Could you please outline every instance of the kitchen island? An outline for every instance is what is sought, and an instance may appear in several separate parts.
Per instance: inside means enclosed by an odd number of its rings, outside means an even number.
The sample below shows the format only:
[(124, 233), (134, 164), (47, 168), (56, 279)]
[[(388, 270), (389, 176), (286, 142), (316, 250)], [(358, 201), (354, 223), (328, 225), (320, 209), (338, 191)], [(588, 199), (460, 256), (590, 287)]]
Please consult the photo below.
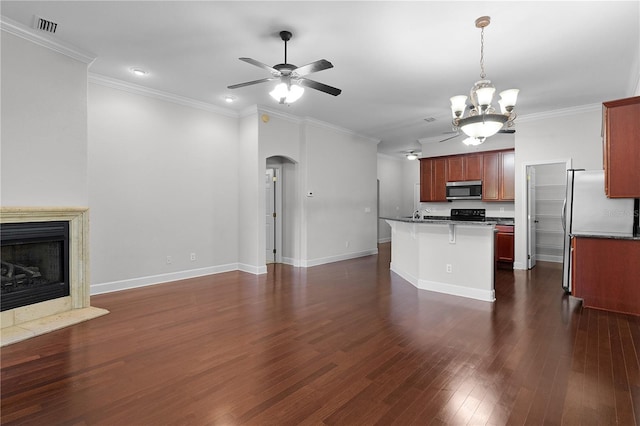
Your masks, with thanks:
[(384, 218), (392, 228), (391, 249), (391, 262), (390, 269), (415, 286), (420, 289), (427, 290), (491, 302), (495, 301), (494, 280), (494, 261), (495, 221), (460, 221), (441, 219)]

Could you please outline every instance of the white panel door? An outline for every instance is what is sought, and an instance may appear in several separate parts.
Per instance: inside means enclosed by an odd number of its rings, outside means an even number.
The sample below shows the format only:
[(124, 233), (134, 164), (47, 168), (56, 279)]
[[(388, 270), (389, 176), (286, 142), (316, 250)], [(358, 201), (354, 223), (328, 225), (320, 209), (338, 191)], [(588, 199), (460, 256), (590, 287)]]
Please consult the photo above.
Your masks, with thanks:
[(265, 177), (265, 218), (266, 240), (266, 247), (265, 258), (267, 264), (275, 262), (275, 231), (276, 233), (275, 224), (275, 190), (274, 183), (275, 169), (267, 169)]
[(532, 269), (536, 264), (536, 229), (538, 221), (536, 218), (536, 180), (535, 167), (531, 166), (527, 166), (527, 214), (527, 242), (528, 240), (527, 249), (527, 268)]

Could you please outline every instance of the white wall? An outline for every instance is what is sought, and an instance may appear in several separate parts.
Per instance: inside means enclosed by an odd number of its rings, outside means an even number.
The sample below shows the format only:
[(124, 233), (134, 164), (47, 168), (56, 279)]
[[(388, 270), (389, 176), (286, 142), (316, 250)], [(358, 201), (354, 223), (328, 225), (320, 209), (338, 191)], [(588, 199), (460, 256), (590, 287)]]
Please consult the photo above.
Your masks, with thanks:
[[(286, 157), (294, 163), (284, 163), (283, 178), (287, 181), (283, 197), (283, 209), (288, 221), (283, 226), (284, 261), (297, 266), (311, 266), (374, 253), (377, 251), (376, 233), (377, 165), (377, 146), (374, 141), (328, 124), (305, 118), (284, 114), (261, 106), (257, 111), (260, 175), (262, 179), (267, 158), (274, 156)], [(256, 205), (257, 216), (264, 222), (264, 193), (262, 201)], [(259, 246), (265, 248), (265, 233), (263, 223), (259, 230)], [(257, 265), (264, 265), (265, 257), (263, 249)], [(310, 191), (314, 193), (313, 198), (305, 195)]]
[[(406, 159), (387, 156), (382, 154), (378, 154), (377, 173), (378, 179), (380, 183), (379, 202), (380, 206), (379, 217), (395, 217), (410, 216), (414, 209), (412, 188), (419, 182), (419, 161), (407, 161)], [(378, 242), (388, 242), (391, 238), (391, 228), (385, 220), (379, 218), (378, 225)]]
[(570, 160), (573, 168), (596, 169), (603, 169), (601, 130), (601, 105), (591, 105), (571, 110), (559, 111), (556, 115), (550, 114), (538, 119), (526, 119), (518, 123), (516, 142), (515, 170), (516, 174), (515, 183), (515, 256), (514, 267), (520, 269), (526, 269), (526, 166), (539, 163), (562, 162)]
[(265, 261), (264, 244), (260, 248), (260, 238), (264, 241), (265, 228), (264, 217), (264, 202), (265, 198), (264, 185), (264, 172), (266, 164), (259, 159), (258, 144), (258, 115), (257, 110), (242, 117), (239, 124), (239, 136), (236, 154), (243, 161), (238, 161), (238, 170), (237, 174), (238, 184), (237, 190), (239, 195), (237, 215), (239, 220), (238, 237), (238, 258), (240, 269), (252, 273), (266, 273)]
[(303, 265), (310, 266), (365, 254), (377, 252), (376, 228), (377, 224), (376, 208), (377, 202), (377, 144), (369, 139), (325, 125), (310, 121), (305, 121), (304, 126), (306, 165), (303, 192), (313, 191), (314, 197), (304, 197), (303, 203), (306, 221), (304, 228), (306, 232), (302, 239), (307, 250)]
[[(263, 163), (263, 170), (268, 158), (276, 156), (285, 158), (289, 161), (281, 161), (282, 201), (282, 249), (283, 262), (296, 266), (300, 266), (301, 260), (301, 222), (302, 218), (301, 171), (304, 166), (304, 161), (301, 154), (303, 145), (300, 122), (299, 118), (285, 115), (262, 107), (258, 109), (259, 120), (258, 135), (259, 143), (259, 157)], [(266, 238), (264, 225), (261, 227), (258, 243), (261, 247), (265, 247)], [(261, 217), (265, 215), (264, 202), (258, 206)], [(264, 254), (259, 260), (260, 264), (265, 264)]]
[[(237, 268), (238, 256), (238, 119), (92, 83), (89, 87), (89, 199), (91, 210), (91, 249), (92, 293), (114, 290)], [(196, 253), (196, 261), (190, 261), (190, 253)], [(171, 256), (171, 264), (167, 263), (167, 256)]]
[(87, 64), (3, 31), (1, 37), (1, 96), (2, 100), (1, 121), (1, 198), (2, 206), (80, 206), (85, 208), (88, 204), (87, 169)]
[[(406, 209), (404, 207), (402, 186), (403, 188), (403, 161), (407, 161), (400, 158), (395, 158), (378, 154), (377, 161), (377, 176), (379, 183), (379, 217), (397, 217), (407, 215)], [(378, 242), (387, 242), (391, 240), (391, 229), (389, 224), (383, 219), (378, 219)]]

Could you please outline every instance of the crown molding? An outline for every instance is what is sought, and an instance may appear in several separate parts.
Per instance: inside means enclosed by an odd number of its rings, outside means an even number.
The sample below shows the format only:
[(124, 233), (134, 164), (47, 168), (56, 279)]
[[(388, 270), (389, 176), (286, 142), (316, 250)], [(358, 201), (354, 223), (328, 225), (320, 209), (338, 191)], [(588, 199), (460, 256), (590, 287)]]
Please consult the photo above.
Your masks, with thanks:
[(54, 39), (48, 35), (37, 33), (32, 29), (18, 22), (12, 20), (4, 16), (0, 16), (0, 30), (1, 30), (64, 55), (86, 64), (89, 66), (95, 61), (96, 55), (83, 51), (76, 47)]
[(255, 105), (257, 113), (265, 113), (278, 118), (297, 124), (304, 122), (302, 118), (295, 115), (284, 112), (262, 105)]
[(590, 104), (572, 107), (553, 110), (519, 116), (516, 119), (515, 123), (526, 122), (534, 121), (551, 118), (555, 118), (589, 112), (601, 111), (602, 107), (601, 102), (596, 104)]
[(377, 153), (377, 157), (379, 158), (396, 161), (398, 162), (413, 161), (411, 160), (407, 160), (404, 154), (398, 154), (398, 156), (393, 156), (389, 154), (381, 153)]
[(328, 128), (335, 131), (367, 140), (376, 144), (380, 143), (381, 140), (360, 134), (349, 129), (316, 119), (309, 117), (301, 117), (274, 109), (261, 105), (255, 105), (248, 108), (244, 109), (240, 115), (242, 117), (256, 113), (266, 113), (272, 116), (276, 117), (298, 124), (312, 124), (321, 127)]
[(165, 101), (180, 105), (215, 113), (233, 118), (238, 118), (239, 114), (235, 111), (204, 102), (199, 101), (177, 95), (171, 93), (145, 87), (102, 75), (93, 73), (89, 73), (88, 82), (138, 95), (149, 97)]
[(372, 143), (379, 144), (381, 141), (381, 139), (373, 138), (372, 137), (360, 134), (352, 130), (348, 129), (326, 122), (309, 117), (305, 117), (303, 120), (305, 124), (310, 124), (331, 129), (340, 133), (364, 139)]

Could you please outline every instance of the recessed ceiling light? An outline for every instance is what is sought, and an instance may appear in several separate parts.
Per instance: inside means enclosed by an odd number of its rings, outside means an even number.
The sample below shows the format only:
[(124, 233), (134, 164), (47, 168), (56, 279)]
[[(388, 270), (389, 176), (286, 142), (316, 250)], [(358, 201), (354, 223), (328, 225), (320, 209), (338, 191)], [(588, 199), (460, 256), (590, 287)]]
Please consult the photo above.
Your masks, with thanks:
[(140, 68), (131, 68), (130, 71), (135, 75), (140, 77), (145, 76), (149, 73), (148, 72)]
[(228, 95), (223, 97), (226, 103), (232, 103), (234, 102), (236, 98), (234, 96)]

